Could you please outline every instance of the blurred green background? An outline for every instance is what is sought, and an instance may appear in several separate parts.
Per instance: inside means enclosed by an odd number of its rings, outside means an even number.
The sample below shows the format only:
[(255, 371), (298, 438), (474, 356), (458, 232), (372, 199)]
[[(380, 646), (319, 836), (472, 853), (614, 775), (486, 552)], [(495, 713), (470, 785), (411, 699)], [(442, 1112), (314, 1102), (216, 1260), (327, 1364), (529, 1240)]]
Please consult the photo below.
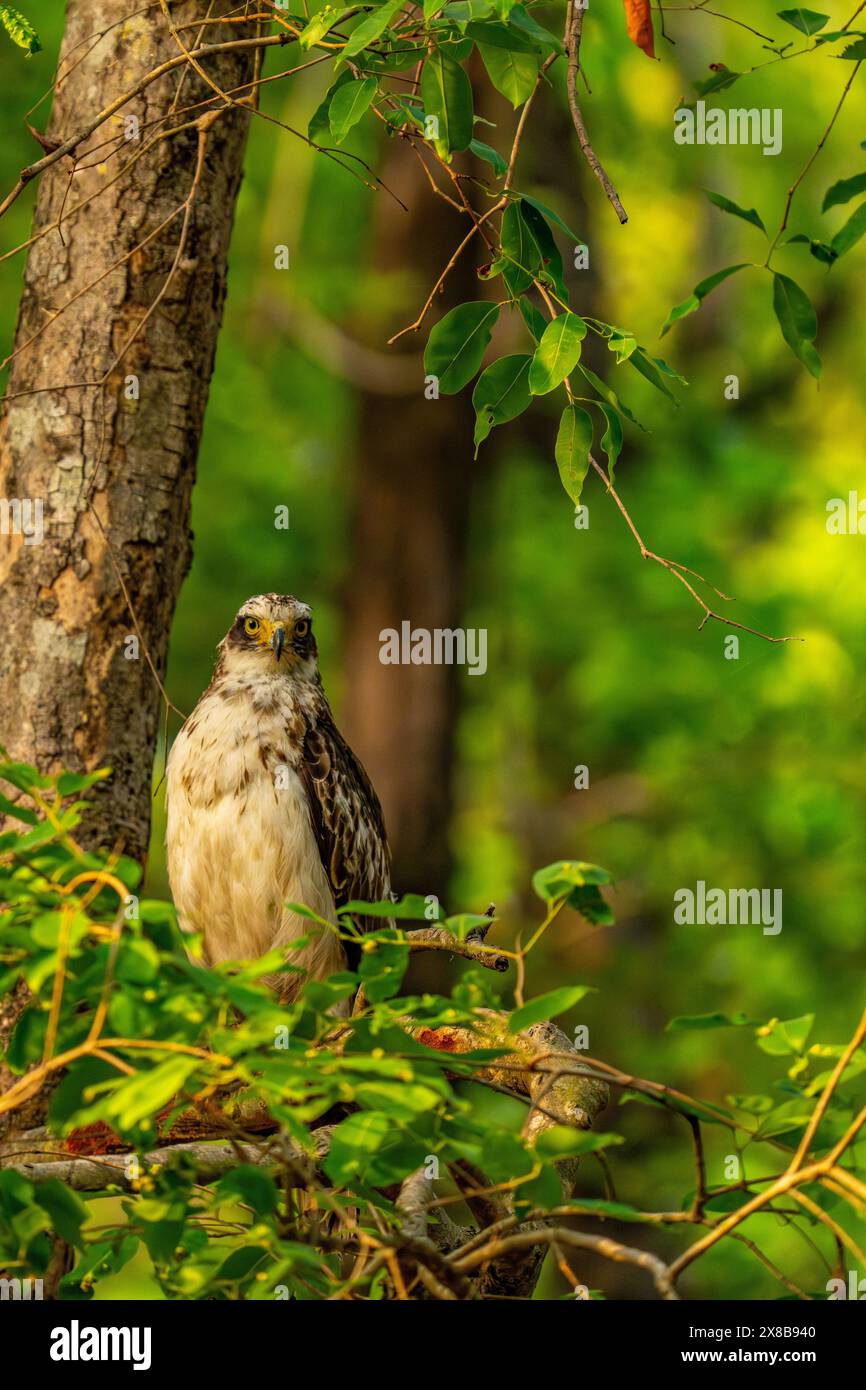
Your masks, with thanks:
[[(784, 110), (784, 150), (674, 145), (673, 110), (715, 61), (739, 70), (768, 59), (757, 37), (708, 14), (669, 11), (654, 63), (628, 43), (620, 3), (593, 3), (585, 24), (584, 59), (592, 89), (584, 108), (593, 139), (630, 215), (621, 228), (582, 159), (566, 114), (561, 73), (530, 119), (516, 186), (552, 204), (590, 245), (590, 271), (571, 270), (572, 247), (561, 239), (574, 308), (625, 327), (689, 378), (676, 410), (629, 368), (595, 358), (650, 433), (629, 430), (616, 484), (648, 546), (700, 571), (737, 598), (732, 615), (767, 632), (805, 639), (776, 646), (741, 633), (739, 661), (724, 659), (724, 626), (697, 627), (702, 614), (671, 574), (641, 558), (633, 538), (596, 477), (586, 483), (590, 528), (577, 531), (552, 458), (557, 416), (542, 399), (522, 421), (496, 429), (475, 463), (466, 401), (423, 400), (422, 332), (398, 356), (385, 339), (413, 319), (458, 238), (460, 223), (430, 197), (399, 143), (361, 133), (354, 148), (412, 199), (410, 215), (264, 120), (253, 121), (230, 261), (229, 290), (194, 494), (195, 559), (175, 616), (167, 686), (186, 713), (209, 681), (215, 647), (244, 598), (264, 590), (290, 591), (313, 604), (326, 690), (384, 799), (400, 888), (440, 892), (451, 910), (499, 909), (496, 941), (509, 946), (541, 917), (529, 880), (535, 867), (568, 856), (600, 863), (614, 873), (616, 926), (597, 931), (564, 912), (528, 961), (527, 993), (578, 980), (599, 988), (565, 1024), (588, 1024), (591, 1055), (713, 1101), (734, 1093), (769, 1093), (784, 1065), (756, 1049), (753, 1030), (666, 1032), (671, 1016), (740, 1010), (756, 1020), (816, 1013), (815, 1037), (836, 1044), (851, 1035), (862, 1001), (866, 749), (862, 674), (864, 538), (827, 535), (826, 501), (864, 487), (863, 243), (829, 274), (799, 246), (783, 251), (776, 264), (806, 287), (818, 310), (824, 375), (818, 387), (779, 338), (768, 275), (739, 274), (659, 344), (659, 325), (700, 279), (722, 266), (765, 255), (761, 233), (711, 207), (701, 188), (718, 190), (778, 226), (787, 190), (827, 124), (851, 66), (821, 53), (769, 66), (711, 102)], [(678, 1205), (692, 1178), (687, 1126), (639, 1105), (605, 1115), (630, 1141), (613, 1156), (618, 1196), (656, 1210)], [(57, 7), (31, 7), (46, 50), (30, 60), (0, 41), (0, 182), (6, 189), (37, 150), (21, 116), (49, 86), (63, 19)], [(489, 631), (487, 676), (379, 666), (379, 628), (435, 618)], [(863, 168), (866, 102), (861, 79), (795, 202), (789, 229), (828, 238), (851, 209), (819, 212), (831, 183)], [(673, 893), (702, 879), (712, 886), (783, 889), (784, 930), (674, 925)], [(724, 1242), (687, 1277), (690, 1296), (774, 1297), (778, 1286), (744, 1246)], [(823, 1287), (827, 1272), (790, 1227), (765, 1218), (754, 1229), (766, 1252), (808, 1287)], [(318, 71), (264, 88), (266, 110), (303, 129), (327, 79)], [(1, 266), (3, 342), (12, 335), (23, 259)], [(162, 790), (156, 792), (150, 891), (165, 894)], [(778, 39), (783, 35), (771, 4), (723, 7)], [(484, 138), (506, 150), (515, 115), (497, 97)], [(626, 1298), (646, 1291), (640, 1274), (604, 1266), (605, 1288)], [(3, 251), (27, 236), (33, 193), (4, 222)], [(730, 1139), (709, 1135), (709, 1179), (720, 1182)], [(290, 270), (274, 269), (275, 245), (290, 247)], [(274, 529), (274, 507), (289, 506), (289, 531)], [(740, 400), (724, 399), (727, 375), (739, 376)], [(486, 294), (467, 262), (468, 298)], [(578, 764), (589, 766), (589, 789), (573, 788)], [(597, 1287), (603, 1270), (589, 1262), (581, 1276)], [(656, 1249), (676, 1249), (677, 1236), (658, 1232)], [(828, 0), (834, 28), (851, 9)], [(540, 1293), (563, 1292), (554, 1271)], [(559, 5), (540, 17), (559, 29)]]

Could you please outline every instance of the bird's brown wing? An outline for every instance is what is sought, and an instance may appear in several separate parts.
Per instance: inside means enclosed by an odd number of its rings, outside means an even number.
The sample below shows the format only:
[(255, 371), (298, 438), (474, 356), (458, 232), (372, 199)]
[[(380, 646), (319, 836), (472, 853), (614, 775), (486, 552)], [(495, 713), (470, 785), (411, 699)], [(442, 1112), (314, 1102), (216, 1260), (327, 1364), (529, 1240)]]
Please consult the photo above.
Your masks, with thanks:
[[(390, 898), (390, 858), (381, 806), (367, 773), (327, 714), (308, 727), (303, 740), (303, 755), (299, 771), (306, 791), (308, 805), (322, 863), (329, 881), (337, 908), (352, 900), (377, 901)], [(364, 930), (383, 925), (382, 919), (357, 918), (357, 925)]]

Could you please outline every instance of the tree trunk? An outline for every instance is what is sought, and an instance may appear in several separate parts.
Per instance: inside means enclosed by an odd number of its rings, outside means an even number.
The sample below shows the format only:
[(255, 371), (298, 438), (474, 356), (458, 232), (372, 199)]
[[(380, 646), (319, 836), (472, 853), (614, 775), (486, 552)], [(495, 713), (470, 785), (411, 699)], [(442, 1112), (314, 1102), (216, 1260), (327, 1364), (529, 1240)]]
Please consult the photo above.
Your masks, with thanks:
[[(415, 394), (388, 398), (368, 391), (362, 395), (355, 489), (353, 563), (346, 589), (345, 657), (352, 695), (343, 715), (348, 735), (363, 757), (382, 801), (393, 853), (395, 888), (445, 896), (452, 867), (448, 836), (452, 799), (451, 777), (462, 670), (454, 666), (381, 665), (379, 632), (409, 619), (416, 628), (454, 628), (463, 622), (465, 560), (473, 476), (473, 412), (468, 392), (427, 401), (420, 366)], [(414, 318), (447, 254), (464, 237), (468, 223), (443, 200), (432, 195), (417, 161), (403, 141), (393, 141), (382, 176), (410, 208), (408, 215), (390, 198), (379, 199), (375, 254), (378, 265), (404, 269), (410, 289), (394, 331)], [(422, 332), (402, 339), (395, 349), (419, 353), (431, 324), (454, 303), (482, 296), (475, 276), (476, 254), (473, 246), (460, 259)]]
[[(215, 94), (185, 63), (153, 82), (41, 175), (33, 235), (52, 227), (29, 250), (0, 443), (0, 499), (5, 499), (0, 554), (2, 661), (0, 668), (0, 737), (14, 758), (35, 762), (41, 769), (113, 767), (114, 776), (99, 787), (84, 841), (91, 845), (121, 841), (127, 853), (141, 858), (149, 841), (151, 768), (162, 699), (146, 656), (162, 679), (173, 607), (190, 559), (189, 504), (225, 291), (227, 254), (250, 111), (232, 104), (205, 131), (191, 127), (149, 145), (158, 131), (194, 121), (205, 110), (177, 111)], [(157, 4), (131, 15), (128, 0), (70, 0), (48, 139), (65, 141), (154, 67), (181, 52)], [(225, 90), (237, 88), (252, 75), (251, 48), (204, 60), (208, 74)], [(253, 26), (235, 24), (203, 30), (206, 43), (252, 36)], [(177, 26), (202, 14), (199, 4), (173, 6), (172, 19)], [(215, 0), (209, 15), (231, 10), (230, 0)], [(200, 32), (187, 28), (181, 38), (190, 47)]]

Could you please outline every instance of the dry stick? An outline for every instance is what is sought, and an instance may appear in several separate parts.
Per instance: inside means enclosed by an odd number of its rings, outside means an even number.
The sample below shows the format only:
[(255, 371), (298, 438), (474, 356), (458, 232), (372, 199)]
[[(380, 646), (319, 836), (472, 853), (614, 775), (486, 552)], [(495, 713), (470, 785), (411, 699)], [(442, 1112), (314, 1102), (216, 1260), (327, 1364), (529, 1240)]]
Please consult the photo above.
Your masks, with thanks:
[(718, 1224), (704, 1237), (687, 1250), (671, 1264), (670, 1271), (674, 1280), (696, 1258), (717, 1243), (720, 1238), (732, 1230), (748, 1217), (768, 1205), (775, 1197), (790, 1191), (797, 1201), (802, 1196), (793, 1190), (806, 1183), (824, 1177), (830, 1166), (826, 1159), (795, 1171), (786, 1171), (763, 1193), (758, 1195)]
[(663, 14), (677, 12), (698, 12), (730, 22), (735, 25), (743, 28), (757, 37), (771, 44), (775, 41), (769, 36), (765, 35), (742, 20), (719, 12), (707, 9), (704, 4), (697, 3), (681, 5), (666, 5), (658, 2), (657, 8), (663, 20)]
[[(89, 1040), (37, 1066), (0, 1097), (0, 1114), (10, 1111), (39, 1092), (48, 1074), (84, 1056), (92, 1055), (96, 1048), (93, 1041)], [(116, 1048), (175, 1053), (197, 1057), (224, 1067), (233, 1066), (232, 1059), (224, 1055), (193, 1046), (169, 1041), (116, 1038), (101, 1038), (98, 1045), (103, 1049)]]
[[(196, 121), (188, 121), (164, 131), (156, 133), (134, 153), (130, 159), (109, 180), (72, 207), (64, 212), (63, 221), (69, 221), (86, 206), (102, 195), (130, 170), (137, 161), (158, 143), (177, 134), (194, 127)], [(0, 264), (27, 249), (54, 230), (60, 231), (61, 223), (59, 218), (33, 233), (28, 239), (0, 255)], [(160, 117), (160, 122), (167, 117)]]
[(842, 1243), (862, 1266), (866, 1269), (866, 1254), (859, 1246), (829, 1214), (815, 1202), (805, 1194), (794, 1190), (791, 1194), (793, 1198), (807, 1210), (819, 1221), (830, 1229), (837, 1240)]
[(811, 1295), (807, 1293), (798, 1285), (781, 1271), (753, 1240), (739, 1232), (734, 1231), (730, 1233), (732, 1239), (737, 1240), (748, 1248), (754, 1254), (776, 1279), (798, 1298), (803, 1301), (814, 1301)]
[[(100, 111), (55, 149), (21, 171), (17, 183), (0, 205), (0, 218), (11, 207), (31, 181), (64, 156), (70, 154), (102, 124), (155, 81), (189, 61), (185, 53), (180, 53), (150, 70), (132, 87)], [(294, 36), (284, 33), (245, 39), (235, 39), (205, 46), (198, 50), (199, 57), (204, 57), (251, 48), (262, 49), (274, 46), (283, 47), (295, 41)], [(326, 155), (347, 171), (358, 177), (332, 150), (319, 145), (301, 132), (272, 118), (267, 119), (302, 140), (309, 146)], [(343, 156), (368, 169), (366, 162), (358, 156), (345, 152)], [(264, 118), (266, 113), (257, 113)]]
[(483, 223), (496, 213), (504, 208), (507, 202), (507, 198), (500, 198), (495, 205), (479, 216), (453, 253), (436, 281), (415, 321), (388, 339), (388, 346), (392, 345), (406, 334), (417, 331), (421, 326), (432, 304), (439, 289), (464, 250)]
[(564, 44), (568, 57), (567, 77), (566, 81), (569, 107), (582, 152), (589, 166), (599, 181), (621, 224), (628, 220), (627, 214), (612, 183), (592, 147), (577, 99), (576, 84), (579, 65), (579, 54), (584, 10), (569, 2), (564, 37)]
[[(231, 98), (206, 72), (191, 51), (186, 48), (172, 21), (166, 0), (157, 0), (167, 20), (171, 32), (183, 56), (205, 84), (229, 107), (234, 107), (249, 111), (260, 118), (301, 139), (307, 144), (332, 158), (343, 167), (341, 162), (328, 147), (319, 146), (307, 136), (284, 122), (250, 104), (248, 99), (238, 101)], [(348, 156), (355, 158), (372, 176), (376, 185), (384, 189), (407, 212), (406, 205), (370, 168), (366, 161), (356, 156)], [(319, 46), (339, 49), (341, 45), (326, 45), (322, 34), (317, 42)], [(350, 10), (340, 16), (341, 23), (357, 12)], [(330, 33), (337, 21), (336, 15), (334, 22), (326, 33)], [(292, 35), (297, 38), (296, 32), (286, 25)], [(369, 187), (375, 191), (374, 185), (362, 180)], [(201, 48), (203, 54), (211, 49)]]
[[(70, 154), (101, 125), (153, 82), (188, 61), (184, 54), (180, 54), (154, 67), (132, 87), (91, 118), (57, 148), (21, 171), (18, 182), (0, 206), (0, 218), (17, 199), (32, 180), (65, 155)], [(253, 47), (285, 46), (290, 41), (284, 34), (260, 38), (234, 40), (207, 46), (200, 51), (203, 56)]]
[(832, 130), (861, 64), (858, 60), (846, 83), (833, 114), (816, 147), (788, 191), (782, 219), (768, 252), (764, 265), (768, 267), (773, 253), (783, 233), (786, 229), (793, 199), (804, 178), (820, 153)]
[(690, 594), (705, 614), (697, 629), (701, 631), (709, 620), (714, 620), (727, 627), (732, 627), (758, 637), (770, 643), (781, 643), (804, 640), (793, 636), (773, 636), (720, 614), (710, 607), (685, 577), (685, 573), (690, 573), (724, 597), (719, 590), (702, 576), (682, 565), (650, 550), (645, 544), (620, 497), (605, 471), (591, 453), (589, 459), (592, 466), (602, 480), (624, 518), (639, 546), (642, 558), (654, 561), (674, 575)]
[[(652, 551), (646, 546), (629, 513), (616, 490), (609, 476), (590, 452), (589, 462), (605, 485), (632, 533), (640, 549), (642, 558), (652, 560), (673, 574), (691, 595), (705, 614), (697, 630), (701, 631), (711, 618), (727, 627), (733, 627), (772, 643), (779, 643), (804, 639), (788, 636), (774, 637), (759, 630), (719, 614), (709, 606), (685, 577), (687, 573), (705, 584), (727, 602), (731, 598), (697, 572), (679, 562), (671, 560)], [(552, 318), (557, 317), (550, 295), (544, 286), (536, 279), (534, 283)], [(574, 399), (570, 381), (567, 376), (564, 381), (570, 400)]]
[[(81, 288), (45, 319), (26, 341), (22, 342), (0, 362), (0, 371), (4, 370), (9, 364), (30, 347), (65, 312), (80, 298), (94, 289), (106, 278), (138, 252), (142, 250), (179, 216), (187, 206), (187, 199), (164, 218), (162, 222), (126, 253), (111, 264), (99, 275)], [(60, 218), (54, 226), (60, 227)], [(58, 389), (53, 387), (45, 389)]]
[[(503, 188), (503, 194), (491, 208), (481, 215), (477, 215), (457, 182), (457, 187), (462, 199), (463, 209), (472, 218), (473, 226), (457, 247), (433, 287), (420, 313), (415, 321), (387, 340), (389, 347), (406, 334), (416, 331), (420, 328), (440, 288), (465, 248), (477, 232), (481, 232), (486, 221), (496, 213), (505, 210), (528, 114), (548, 68), (557, 55), (553, 54), (547, 59), (539, 72), (535, 87), (524, 107), (518, 122), (509, 158), (508, 170)], [(440, 158), (439, 163), (453, 179), (453, 173)], [(439, 193), (449, 202), (454, 202), (436, 186)], [(432, 177), (421, 159), (422, 165), (433, 183)]]
[(533, 89), (524, 105), (518, 122), (510, 156), (503, 191), (509, 191), (512, 183), (520, 145), (530, 110), (549, 68), (559, 55), (553, 52), (544, 62), (540, 69)]
[(503, 1239), (494, 1239), (460, 1259), (454, 1261), (454, 1267), (463, 1274), (504, 1253), (541, 1243), (559, 1243), (579, 1249), (590, 1249), (614, 1261), (633, 1264), (650, 1272), (659, 1291), (666, 1300), (674, 1300), (678, 1298), (669, 1269), (660, 1258), (647, 1251), (626, 1246), (608, 1237), (591, 1235), (561, 1227), (542, 1228), (527, 1232), (518, 1232)]

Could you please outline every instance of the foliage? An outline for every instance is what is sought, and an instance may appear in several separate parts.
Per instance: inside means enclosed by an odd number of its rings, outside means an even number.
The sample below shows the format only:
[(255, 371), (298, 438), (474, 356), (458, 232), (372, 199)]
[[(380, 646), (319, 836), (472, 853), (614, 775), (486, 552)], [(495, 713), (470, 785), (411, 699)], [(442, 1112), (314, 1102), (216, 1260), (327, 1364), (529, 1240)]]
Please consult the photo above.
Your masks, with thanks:
[(25, 50), (26, 56), (29, 57), (40, 51), (42, 46), (33, 26), (27, 18), (12, 6), (1, 4), (0, 9), (0, 23), (15, 45)]
[[(569, 1235), (591, 1221), (681, 1223), (685, 1211), (706, 1234), (667, 1268), (656, 1258), (655, 1280), (662, 1291), (748, 1202), (773, 1211), (774, 1187), (739, 1176), (716, 1188), (702, 1186), (683, 1195), (681, 1211), (665, 1215), (583, 1190), (597, 1182), (581, 1169), (580, 1195), (564, 1194), (559, 1164), (622, 1142), (613, 1132), (590, 1133), (559, 1123), (541, 1129), (533, 1143), (515, 1114), (477, 1104), (491, 1065), (509, 1056), (509, 1046), (489, 1046), (489, 1010), (500, 1005), (483, 970), (467, 971), (449, 997), (399, 994), (411, 947), (403, 928), (386, 925), (364, 938), (358, 968), (305, 986), (295, 1003), (279, 1006), (260, 977), (291, 968), (279, 956), (204, 969), (185, 955), (168, 904), (136, 897), (140, 869), (129, 861), (85, 854), (72, 837), (85, 803), (78, 798), (103, 775), (43, 777), (25, 765), (5, 763), (0, 776), (18, 792), (3, 807), (20, 824), (0, 836), (0, 892), (7, 906), (0, 929), (1, 991), (25, 981), (33, 995), (13, 1034), (5, 1061), (21, 1077), (0, 1104), (7, 1113), (49, 1086), (49, 1125), (66, 1153), (94, 1155), (105, 1167), (105, 1187), (82, 1194), (54, 1178), (34, 1182), (8, 1165), (0, 1174), (0, 1263), (11, 1276), (39, 1277), (47, 1271), (57, 1237), (74, 1247), (76, 1262), (59, 1286), (60, 1298), (85, 1299), (142, 1251), (166, 1298), (404, 1297), (422, 1275), (436, 1297), (471, 1269), (450, 1253), (447, 1262), (408, 1228), (401, 1193), (419, 1169), (443, 1175), (423, 1227), (461, 1199), (448, 1175), (470, 1164), (490, 1192), (510, 1199), (508, 1230), (517, 1236), (530, 1220), (574, 1218), (561, 1239), (592, 1243), (592, 1235)], [(844, 1231), (846, 1202), (858, 1207), (866, 1190), (860, 1179), (866, 1054), (855, 1040), (847, 1049), (810, 1042), (813, 1017), (760, 1024), (757, 1042), (787, 1070), (772, 1095), (735, 1095), (723, 1109), (581, 1057), (581, 1070), (624, 1087), (624, 1096), (686, 1117), (701, 1155), (701, 1125), (725, 1127), (744, 1165), (752, 1150), (802, 1167), (803, 1227)], [(168, 1144), (180, 1117), (195, 1108), (214, 1119), (217, 1098), (228, 1096), (235, 1107), (259, 1101), (276, 1128), (249, 1162), (256, 1136), (227, 1118), (228, 1146), (217, 1124), (204, 1154), (229, 1149), (229, 1165), (203, 1179), (201, 1156)], [(521, 959), (567, 902), (594, 921), (605, 920), (600, 889), (610, 877), (596, 866), (567, 860), (537, 872), (533, 886), (548, 905), (547, 917)], [(509, 1039), (573, 1007), (586, 995), (586, 986), (564, 986), (520, 1005), (506, 1021)], [(478, 1046), (442, 1052), (420, 1040), (460, 1026), (476, 1031)], [(672, 1020), (678, 1029), (754, 1028), (745, 1018), (718, 1016)], [(429, 918), (428, 900), (418, 896), (380, 907), (401, 922)], [(88, 1203), (127, 1188), (114, 1219), (95, 1223)], [(482, 919), (453, 919), (437, 913), (457, 949)], [(312, 925), (355, 939), (351, 903), (331, 925), (307, 912)], [(364, 1002), (347, 1022), (333, 1012), (361, 987)], [(111, 1182), (121, 1169), (130, 1181)]]
[[(832, 270), (783, 237), (773, 261), (803, 287), (816, 309), (824, 371), (820, 389), (781, 340), (769, 275), (752, 270), (719, 287), (664, 340), (664, 357), (693, 382), (676, 412), (648, 381), (615, 365), (603, 339), (590, 331), (579, 367), (608, 377), (648, 432), (633, 429), (618, 466), (618, 484), (653, 544), (755, 601), (764, 627), (807, 638), (782, 650), (744, 640), (740, 662), (720, 660), (721, 633), (695, 635), (677, 589), (634, 561), (620, 516), (585, 484), (593, 524), (575, 534), (550, 459), (561, 413), (561, 387), (486, 441), (471, 519), (472, 554), (461, 598), (466, 624), (490, 627), (495, 680), (463, 682), (459, 779), (449, 831), (457, 859), (454, 901), (499, 904), (527, 940), (534, 920), (531, 868), (574, 851), (619, 869), (616, 928), (587, 934), (568, 908), (533, 951), (534, 986), (546, 992), (567, 979), (590, 979), (602, 989), (584, 1002), (594, 1053), (717, 1102), (749, 1091), (772, 1101), (781, 1062), (754, 1048), (753, 1028), (664, 1029), (671, 1014), (790, 1019), (815, 1011), (819, 1038), (842, 1038), (861, 1003), (862, 908), (866, 879), (857, 826), (863, 823), (866, 732), (857, 656), (866, 643), (858, 540), (826, 535), (825, 500), (861, 485), (855, 442), (866, 427), (857, 287), (864, 268), (862, 241)], [(263, 84), (234, 237), (230, 288), (194, 498), (195, 557), (172, 634), (168, 687), (181, 708), (192, 709), (238, 596), (283, 586), (315, 601), (323, 668), (336, 707), (351, 681), (341, 630), (343, 591), (360, 577), (351, 567), (351, 499), (360, 451), (358, 387), (305, 336), (303, 308), (371, 344), (409, 320), (452, 249), (443, 243), (425, 281), (372, 257), (379, 195), (273, 123), (305, 123), (325, 61), (287, 99), (281, 82)], [(568, 252), (576, 242), (553, 223), (574, 308), (631, 326), (648, 346), (672, 305), (723, 265), (761, 261), (759, 229), (712, 206), (702, 189), (720, 190), (776, 228), (788, 191), (821, 138), (852, 63), (795, 35), (790, 70), (742, 26), (720, 16), (668, 12), (654, 65), (626, 41), (620, 7), (591, 5), (586, 18), (590, 129), (628, 204), (629, 224), (620, 228), (568, 135), (560, 61), (522, 143), (519, 186), (557, 211), (593, 250), (589, 272), (575, 270)], [(785, 106), (785, 147), (777, 160), (753, 150), (677, 149), (670, 140), (672, 111), (696, 77), (716, 81), (714, 104)], [(691, 1183), (692, 1157), (656, 1106), (630, 1105), (608, 1122), (628, 1137), (615, 1155), (621, 1191), (654, 1207), (676, 1206)], [(694, 929), (671, 922), (671, 893), (699, 875), (710, 881), (785, 885), (785, 931), (758, 949), (748, 929)], [(866, 111), (861, 79), (795, 201), (790, 229), (829, 243), (848, 209), (828, 192), (855, 180)], [(25, 64), (10, 44), (0, 50), (4, 189), (39, 152), (19, 118), (45, 91), (64, 16), (49, 6), (39, 22), (46, 56)], [(728, 1239), (691, 1277), (700, 1297), (765, 1298), (775, 1285), (747, 1247)], [(470, 152), (504, 175), (510, 123), (498, 115), (449, 167), (468, 170)], [(369, 112), (340, 147), (380, 168), (382, 122)], [(799, 1240), (781, 1217), (764, 1220), (763, 1249), (789, 1270)], [(165, 893), (160, 791), (145, 892)], [(748, 4), (730, 12), (783, 43), (773, 4)], [(10, 258), (1, 309), (7, 340), (13, 324), (21, 262)], [(7, 216), (8, 245), (28, 238), (31, 205), (22, 197)], [(711, 1182), (722, 1181), (726, 1132), (710, 1126), (707, 1165)], [(278, 275), (262, 249), (289, 237), (296, 273)], [(608, 1291), (635, 1297), (643, 1275), (611, 1267)], [(274, 532), (273, 499), (292, 502), (292, 532)], [(574, 761), (591, 763), (590, 790), (572, 791)], [(730, 371), (740, 374), (741, 401), (724, 400), (720, 383)], [(375, 410), (399, 415), (403, 401), (372, 396)], [(273, 322), (256, 311), (264, 300), (281, 308)], [(547, 1291), (566, 1288), (550, 1268)]]

